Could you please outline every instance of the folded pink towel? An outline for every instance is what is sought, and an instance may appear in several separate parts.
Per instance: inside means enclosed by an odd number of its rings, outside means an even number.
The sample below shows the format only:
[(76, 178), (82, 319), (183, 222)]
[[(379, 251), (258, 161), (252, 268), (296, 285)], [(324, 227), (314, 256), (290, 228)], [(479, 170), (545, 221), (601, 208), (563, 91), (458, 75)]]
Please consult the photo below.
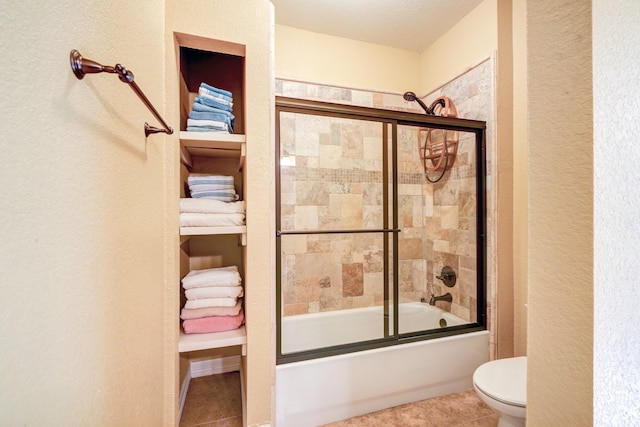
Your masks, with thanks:
[(238, 315), (241, 309), (242, 305), (241, 301), (239, 300), (234, 307), (207, 307), (203, 308), (191, 309), (183, 308), (180, 316), (182, 320), (195, 319), (204, 317), (215, 316), (234, 316)]
[(244, 323), (244, 315), (242, 309), (237, 316), (213, 316), (187, 320), (183, 320), (183, 326), (184, 332), (188, 334), (193, 333), (205, 333), (220, 332), (232, 330), (239, 328)]

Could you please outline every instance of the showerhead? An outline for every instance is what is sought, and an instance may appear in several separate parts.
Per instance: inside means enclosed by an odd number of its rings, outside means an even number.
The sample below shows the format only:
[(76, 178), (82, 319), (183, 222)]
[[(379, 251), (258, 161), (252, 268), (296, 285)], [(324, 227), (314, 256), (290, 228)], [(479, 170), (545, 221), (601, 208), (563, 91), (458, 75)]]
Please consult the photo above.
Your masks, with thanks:
[(430, 115), (434, 115), (433, 110), (426, 106), (423, 101), (419, 99), (415, 93), (410, 91), (404, 93), (403, 98), (407, 101), (415, 101), (425, 110), (426, 114)]
[(411, 92), (405, 92), (403, 96), (403, 98), (407, 101), (416, 101), (417, 99), (417, 97), (415, 93)]

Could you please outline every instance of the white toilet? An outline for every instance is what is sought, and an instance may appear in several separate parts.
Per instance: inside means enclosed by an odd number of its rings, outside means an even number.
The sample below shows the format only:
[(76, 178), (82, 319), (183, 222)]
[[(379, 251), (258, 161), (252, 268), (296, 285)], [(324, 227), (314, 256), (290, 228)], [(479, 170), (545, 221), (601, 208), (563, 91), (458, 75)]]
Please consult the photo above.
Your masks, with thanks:
[(499, 422), (498, 427), (524, 427), (526, 423), (526, 385), (527, 357), (515, 357), (513, 358), (499, 359), (485, 363), (476, 369), (473, 376), (473, 383), (475, 390), (483, 401), (493, 410), (499, 414)]

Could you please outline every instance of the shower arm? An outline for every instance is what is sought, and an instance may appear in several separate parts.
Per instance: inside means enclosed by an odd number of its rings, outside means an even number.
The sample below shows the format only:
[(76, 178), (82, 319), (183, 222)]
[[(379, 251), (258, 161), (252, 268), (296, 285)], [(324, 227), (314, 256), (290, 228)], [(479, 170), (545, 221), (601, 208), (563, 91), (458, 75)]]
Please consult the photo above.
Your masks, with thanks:
[(416, 101), (425, 111), (427, 115), (435, 116), (435, 107), (439, 105), (443, 108), (445, 107), (445, 102), (442, 98), (437, 100), (429, 107), (419, 98), (418, 98), (416, 94), (412, 92), (404, 92), (403, 98), (407, 101)]
[(145, 122), (144, 125), (145, 136), (147, 137), (151, 134), (162, 132), (169, 134), (173, 134), (173, 129), (165, 122), (139, 87), (135, 82), (133, 73), (120, 64), (113, 66), (108, 66), (102, 65), (92, 60), (83, 58), (77, 50), (73, 49), (70, 54), (70, 61), (72, 70), (75, 76), (80, 80), (87, 74), (92, 74), (104, 72), (108, 73), (117, 74), (121, 81), (128, 84), (154, 116), (162, 125), (164, 129), (151, 126)]

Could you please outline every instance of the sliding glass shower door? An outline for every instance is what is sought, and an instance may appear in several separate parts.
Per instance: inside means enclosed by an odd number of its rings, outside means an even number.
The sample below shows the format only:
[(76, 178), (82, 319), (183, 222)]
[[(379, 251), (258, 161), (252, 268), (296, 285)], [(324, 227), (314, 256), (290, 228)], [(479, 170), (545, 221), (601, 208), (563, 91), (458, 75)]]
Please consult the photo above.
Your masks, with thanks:
[[(390, 124), (373, 120), (364, 120), (332, 115), (310, 114), (303, 112), (281, 112), (279, 116), (280, 138), (279, 207), (280, 261), (282, 353), (286, 354), (379, 339), (388, 336), (385, 327), (389, 304), (388, 279), (391, 275), (393, 236), (390, 226), (392, 219), (389, 157), (392, 152), (390, 145)], [(368, 312), (358, 316), (352, 316), (357, 308), (369, 308)]]
[[(276, 107), (277, 147), (276, 219), (277, 237), (277, 332), (278, 362), (282, 363), (394, 344), (400, 340), (415, 339), (430, 330), (483, 325), (475, 306), (473, 319), (427, 322), (430, 294), (443, 291), (434, 281), (442, 263), (460, 265), (458, 257), (444, 255), (444, 239), (441, 218), (453, 219), (453, 203), (443, 207), (433, 201), (444, 197), (450, 202), (449, 192), (460, 193), (458, 186), (443, 183), (438, 187), (424, 180), (418, 144), (422, 122), (414, 123), (374, 114), (377, 110), (280, 99)], [(466, 298), (466, 303), (477, 303), (483, 283), (479, 283), (476, 275), (468, 286), (473, 298)], [(475, 159), (475, 145), (481, 132), (466, 132), (465, 137), (473, 154), (464, 154), (465, 160)], [(479, 247), (477, 238), (466, 233), (468, 250)], [(478, 209), (475, 204), (472, 210), (465, 211), (464, 221), (477, 218)], [(477, 198), (465, 196), (466, 203), (475, 203)], [(473, 160), (464, 167), (473, 168), (478, 164)], [(451, 170), (447, 182), (454, 182)], [(470, 256), (477, 264), (477, 253)], [(460, 303), (458, 287), (454, 292)]]

